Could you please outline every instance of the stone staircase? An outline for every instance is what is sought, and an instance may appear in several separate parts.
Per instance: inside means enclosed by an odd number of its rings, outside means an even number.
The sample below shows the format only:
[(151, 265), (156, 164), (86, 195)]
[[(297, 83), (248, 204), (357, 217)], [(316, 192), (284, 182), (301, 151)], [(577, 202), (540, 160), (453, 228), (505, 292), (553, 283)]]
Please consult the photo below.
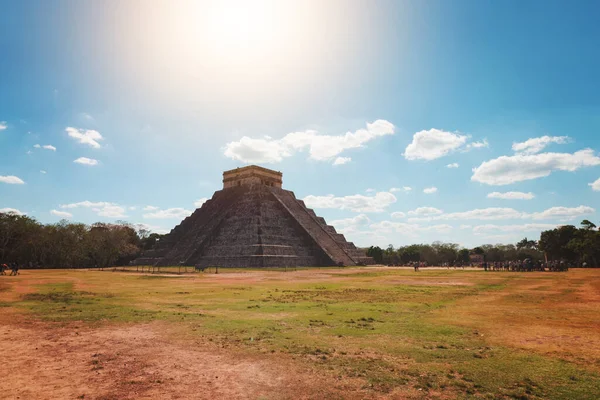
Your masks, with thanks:
[(279, 188), (256, 184), (233, 187), (215, 192), (212, 198), (177, 226), (152, 249), (144, 252), (134, 263), (140, 265), (172, 266), (183, 265), (237, 267), (275, 267), (353, 265), (374, 263), (333, 227), (328, 225), (291, 192)]
[(203, 243), (189, 260), (193, 265), (208, 266), (220, 265), (232, 267), (263, 267), (308, 266), (331, 265), (332, 261), (326, 256), (322, 250), (302, 228), (264, 185), (256, 185), (245, 192), (230, 209), (228, 215), (214, 231), (210, 238)]
[(357, 265), (357, 263), (325, 228), (326, 224), (324, 219), (317, 217), (313, 210), (308, 209), (301, 200), (297, 200), (293, 192), (277, 188), (269, 188), (273, 194), (311, 237), (314, 241), (320, 245), (323, 250), (334, 263), (349, 266)]
[(174, 228), (168, 236), (171, 246), (162, 258), (156, 261), (154, 265), (161, 266), (186, 265), (193, 265), (187, 261), (197, 250), (207, 238), (211, 236), (213, 231), (225, 217), (229, 208), (243, 192), (243, 188), (230, 188), (232, 189), (217, 191), (212, 198), (206, 202), (189, 217), (184, 220), (181, 224)]

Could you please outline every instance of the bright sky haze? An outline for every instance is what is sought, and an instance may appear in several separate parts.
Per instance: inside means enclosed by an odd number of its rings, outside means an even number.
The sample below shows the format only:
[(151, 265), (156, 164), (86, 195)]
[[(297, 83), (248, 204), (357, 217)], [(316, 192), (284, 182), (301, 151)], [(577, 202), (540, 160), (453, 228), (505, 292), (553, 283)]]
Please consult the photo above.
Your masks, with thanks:
[(358, 245), (401, 245), (441, 240), (469, 247), (487, 243), (513, 243), (525, 237), (538, 239), (540, 231), (588, 219), (600, 225), (600, 23), (599, 1), (356, 1), (196, 1), (122, 0), (118, 1), (0, 0), (0, 210), (24, 213), (48, 224), (64, 219), (86, 222), (126, 220), (165, 234), (222, 186), (222, 171), (253, 163), (283, 172), (284, 186)]

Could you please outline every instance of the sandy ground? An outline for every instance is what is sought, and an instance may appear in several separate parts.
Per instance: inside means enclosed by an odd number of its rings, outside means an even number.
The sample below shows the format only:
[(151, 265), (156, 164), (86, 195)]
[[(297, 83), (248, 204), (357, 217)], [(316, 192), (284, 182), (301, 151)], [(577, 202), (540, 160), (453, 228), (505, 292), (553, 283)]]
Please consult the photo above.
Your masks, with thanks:
[[(174, 327), (163, 321), (141, 324), (111, 325), (96, 327), (75, 323), (57, 323), (43, 322), (9, 307), (0, 307), (0, 399), (268, 399), (314, 399), (427, 398), (408, 386), (386, 394), (370, 391), (361, 378), (344, 378), (313, 367), (305, 360), (296, 360), (292, 355), (276, 353), (252, 353), (232, 348), (224, 348), (206, 339), (180, 337)], [(545, 282), (530, 282), (527, 275), (502, 291), (492, 291), (478, 297), (463, 299), (446, 311), (441, 310), (437, 318), (444, 322), (477, 328), (493, 342), (552, 356), (557, 356), (589, 366), (600, 366), (600, 326), (595, 315), (600, 299), (600, 283), (594, 271), (577, 271), (559, 285), (544, 289)], [(202, 279), (218, 285), (231, 284), (249, 285), (253, 282), (277, 280), (308, 282), (332, 282), (347, 279), (347, 275), (389, 269), (384, 266), (361, 270), (302, 270), (289, 273), (258, 272), (203, 275)], [(431, 285), (473, 285), (473, 280), (461, 275), (416, 276), (382, 280), (382, 284)], [(17, 282), (24, 276), (13, 279), (10, 290), (5, 290), (9, 281), (0, 282), (0, 301), (13, 301), (37, 289), (35, 285), (49, 281), (29, 276), (25, 286)], [(543, 302), (529, 304), (513, 297), (518, 294), (535, 292), (544, 293)], [(69, 278), (81, 289), (86, 287), (85, 276), (73, 273)], [(502, 272), (483, 276), (491, 280), (502, 279)], [(553, 319), (536, 313), (541, 309), (553, 312)], [(365, 280), (378, 279), (365, 276)]]
[[(423, 394), (408, 386), (386, 394), (374, 392), (366, 388), (364, 379), (343, 377), (312, 368), (305, 360), (296, 360), (289, 354), (259, 354), (223, 347), (206, 339), (177, 337), (176, 328), (164, 322), (95, 327), (76, 323), (55, 323), (39, 321), (31, 315), (19, 313), (13, 308), (0, 308), (0, 369), (6, 373), (0, 381), (0, 399), (213, 399), (328, 399), (423, 398)], [(301, 270), (286, 274), (266, 272), (213, 274), (203, 276), (217, 284), (244, 283), (277, 280), (312, 282), (335, 281), (347, 274), (348, 270)], [(16, 279), (26, 278), (26, 285), (11, 281), (10, 290), (0, 290), (0, 301), (14, 301), (37, 290), (36, 285), (50, 282), (47, 278), (38, 280), (25, 270), (24, 275)], [(86, 287), (85, 277), (74, 273), (68, 278), (81, 289)], [(435, 278), (442, 284), (454, 284), (443, 279)], [(369, 273), (387, 268), (368, 268)], [(5, 289), (10, 281), (0, 282)], [(362, 272), (355, 269), (352, 274)]]
[(4, 315), (0, 320), (0, 355), (4, 377), (0, 382), (0, 399), (254, 399), (309, 399), (342, 398), (369, 398), (373, 396), (360, 390), (360, 382), (343, 382), (299, 366), (286, 355), (253, 355), (219, 349), (214, 344), (167, 339), (163, 334), (170, 329), (164, 322), (94, 329), (80, 327), (76, 324), (60, 325), (28, 320), (17, 321), (17, 314)]

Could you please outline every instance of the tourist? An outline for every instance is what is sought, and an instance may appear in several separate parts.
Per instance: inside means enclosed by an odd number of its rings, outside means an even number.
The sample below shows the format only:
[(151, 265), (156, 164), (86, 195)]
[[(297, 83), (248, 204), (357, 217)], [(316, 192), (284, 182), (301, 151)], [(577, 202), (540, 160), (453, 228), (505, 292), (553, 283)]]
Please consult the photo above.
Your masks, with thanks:
[(10, 276), (17, 276), (18, 274), (18, 267), (17, 263), (13, 262), (11, 265), (11, 272)]

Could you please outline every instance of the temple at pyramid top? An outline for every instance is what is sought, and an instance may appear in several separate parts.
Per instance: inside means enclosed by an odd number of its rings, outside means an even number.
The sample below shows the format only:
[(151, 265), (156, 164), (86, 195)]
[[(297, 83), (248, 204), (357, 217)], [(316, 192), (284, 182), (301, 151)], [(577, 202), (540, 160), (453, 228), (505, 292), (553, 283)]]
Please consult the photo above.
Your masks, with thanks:
[(237, 186), (257, 184), (262, 184), (268, 186), (280, 188), (282, 187), (282, 173), (280, 172), (254, 165), (243, 167), (223, 172), (223, 189), (226, 189)]
[(372, 264), (373, 260), (329, 225), (292, 192), (282, 188), (282, 173), (254, 165), (223, 172), (223, 189), (215, 192), (212, 197), (159, 241), (155, 247), (144, 252), (134, 263), (140, 265), (173, 266), (178, 265), (236, 267), (276, 267), (349, 265)]

